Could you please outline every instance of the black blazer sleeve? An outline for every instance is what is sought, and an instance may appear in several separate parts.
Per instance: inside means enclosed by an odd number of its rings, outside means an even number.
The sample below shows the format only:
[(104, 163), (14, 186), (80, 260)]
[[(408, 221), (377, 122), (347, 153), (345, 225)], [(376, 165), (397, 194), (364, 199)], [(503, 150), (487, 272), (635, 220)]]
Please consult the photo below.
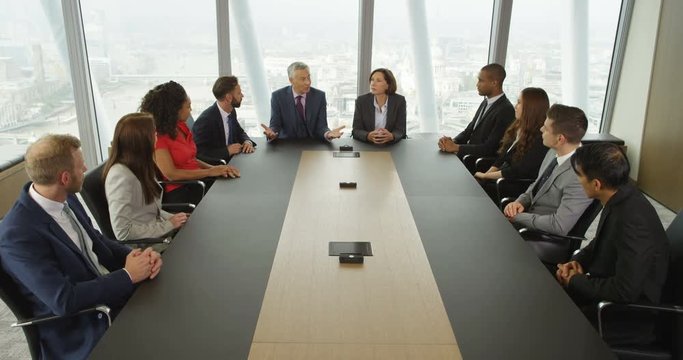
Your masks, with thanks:
[(369, 132), (364, 126), (363, 117), (365, 116), (363, 113), (363, 108), (365, 105), (365, 98), (368, 96), (362, 95), (357, 98), (355, 104), (355, 109), (353, 119), (352, 131), (352, 135), (354, 139), (367, 142), (367, 136)]
[[(490, 111), (496, 111), (496, 114), (490, 114), (495, 118), (491, 119), (494, 123), (486, 137), (486, 138), (481, 144), (461, 144), (458, 154), (459, 156), (470, 154), (476, 158), (494, 155), (507, 128), (514, 119), (514, 107), (506, 104), (502, 104), (498, 109), (491, 109)], [(466, 131), (470, 128), (474, 126), (474, 122), (471, 122)], [(486, 113), (484, 117), (489, 116)]]
[(222, 127), (222, 120), (219, 112), (217, 118), (211, 113), (214, 108), (209, 108), (200, 115), (195, 122), (192, 129), (194, 140), (197, 147), (198, 154), (204, 156), (219, 159), (224, 159), (227, 161), (230, 157), (229, 153), (225, 144), (225, 133)]
[(390, 119), (387, 119), (387, 126), (389, 131), (391, 131), (394, 137), (393, 143), (397, 142), (404, 138), (406, 134), (406, 102), (405, 97), (397, 94), (393, 94), (391, 98), (390, 102), (396, 102), (396, 107), (390, 104), (395, 110), (395, 112), (386, 114), (389, 115), (393, 115), (391, 121), (393, 125), (393, 129), (389, 127)]
[(538, 137), (533, 144), (521, 158), (514, 160), (514, 150), (508, 153), (508, 166), (502, 168), (501, 173), (504, 178), (513, 179), (535, 179), (538, 175), (539, 168), (548, 150), (548, 148), (543, 145), (542, 138)]

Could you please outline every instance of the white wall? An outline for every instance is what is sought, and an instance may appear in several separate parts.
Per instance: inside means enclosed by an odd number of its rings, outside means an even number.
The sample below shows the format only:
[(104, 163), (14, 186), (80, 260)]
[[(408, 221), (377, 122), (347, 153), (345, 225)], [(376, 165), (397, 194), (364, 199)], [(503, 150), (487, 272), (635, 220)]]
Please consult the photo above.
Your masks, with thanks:
[(627, 154), (631, 165), (631, 178), (637, 180), (638, 176), (642, 141), (653, 68), (655, 50), (660, 17), (661, 0), (650, 0), (646, 1), (635, 1), (631, 24), (628, 35), (623, 66), (618, 88), (612, 120), (609, 133), (624, 140), (628, 148)]

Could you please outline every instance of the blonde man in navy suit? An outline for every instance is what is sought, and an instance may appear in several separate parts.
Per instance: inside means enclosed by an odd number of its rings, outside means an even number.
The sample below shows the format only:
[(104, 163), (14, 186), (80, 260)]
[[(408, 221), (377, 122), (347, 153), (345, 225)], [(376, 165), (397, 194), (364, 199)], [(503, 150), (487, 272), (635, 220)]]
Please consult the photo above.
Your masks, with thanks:
[(495, 156), (505, 132), (515, 118), (515, 112), (514, 107), (503, 92), (503, 82), (506, 76), (505, 69), (501, 65), (493, 63), (483, 67), (478, 74), (477, 88), (479, 95), (485, 96), (473, 119), (463, 131), (454, 138), (444, 136), (438, 142), (439, 151), (454, 153), (461, 157), (469, 154), (477, 158), (487, 156)]
[(325, 93), (311, 86), (310, 67), (302, 62), (294, 62), (287, 68), (290, 85), (273, 92), (271, 99), (271, 115), (269, 127), (261, 123), (265, 135), (269, 142), (279, 139), (305, 139), (309, 138), (327, 141), (338, 138), (343, 134), (342, 130), (345, 126), (330, 130), (327, 123), (327, 106)]
[(32, 181), (25, 185), (17, 201), (0, 225), (0, 265), (10, 275), (32, 307), (33, 316), (54, 315), (73, 315), (37, 325), (42, 359), (85, 359), (105, 332), (108, 321), (94, 312), (75, 314), (81, 310), (103, 304), (109, 306), (114, 314), (118, 313), (132, 294), (137, 284), (147, 279), (155, 278), (163, 265), (160, 255), (150, 248), (133, 250), (105, 237), (93, 227), (87, 214), (75, 195), (81, 189), (86, 168), (78, 139), (70, 135), (46, 135), (29, 147), (25, 156), (27, 173)]
[(406, 101), (402, 95), (396, 94), (397, 86), (395, 77), (391, 71), (380, 67), (372, 72), (369, 79), (370, 87), (370, 92), (356, 98), (352, 135), (355, 139), (376, 144), (396, 143), (406, 136)]

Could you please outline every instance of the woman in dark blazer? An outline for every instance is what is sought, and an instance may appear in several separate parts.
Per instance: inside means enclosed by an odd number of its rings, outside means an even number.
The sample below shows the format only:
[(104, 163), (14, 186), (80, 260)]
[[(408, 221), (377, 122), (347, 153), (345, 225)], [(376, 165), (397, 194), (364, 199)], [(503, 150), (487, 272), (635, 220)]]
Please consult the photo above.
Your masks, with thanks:
[(352, 135), (355, 139), (376, 144), (383, 144), (399, 142), (406, 135), (406, 102), (404, 97), (396, 93), (397, 86), (395, 78), (389, 69), (380, 68), (373, 71), (370, 76), (370, 92), (356, 98)]
[(515, 120), (507, 129), (500, 146), (497, 159), (487, 172), (476, 172), (474, 175), (493, 199), (496, 200), (495, 181), (500, 178), (517, 179), (535, 179), (538, 175), (539, 168), (548, 150), (543, 144), (540, 130), (546, 118), (546, 114), (549, 108), (549, 100), (546, 92), (540, 88), (529, 87), (522, 90), (515, 106)]

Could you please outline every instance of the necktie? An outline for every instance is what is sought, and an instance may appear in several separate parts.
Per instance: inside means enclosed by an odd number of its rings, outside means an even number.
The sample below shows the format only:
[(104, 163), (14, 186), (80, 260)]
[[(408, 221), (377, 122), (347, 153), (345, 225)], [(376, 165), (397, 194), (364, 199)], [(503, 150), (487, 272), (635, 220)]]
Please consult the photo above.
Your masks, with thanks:
[(63, 211), (67, 214), (72, 226), (78, 235), (78, 239), (80, 244), (82, 254), (86, 261), (98, 275), (103, 275), (101, 269), (97, 265), (94, 259), (94, 254), (91, 254), (91, 252), (86, 245), (85, 238), (80, 226), (79, 226), (76, 218), (69, 206), (65, 204)]
[(484, 101), (480, 107), (481, 110), (480, 111), (478, 114), (478, 116), (473, 128), (474, 130), (477, 127), (484, 115), (488, 106), (488, 102), (489, 101), (485, 100)]
[(296, 109), (302, 121), (305, 121), (304, 108), (303, 104), (302, 103), (302, 97), (303, 96), (300, 95), (296, 96)]
[(535, 196), (538, 191), (544, 184), (549, 178), (552, 172), (557, 165), (558, 164), (557, 159), (558, 158), (555, 158), (548, 165), (538, 181), (536, 183), (532, 191), (532, 196)]

